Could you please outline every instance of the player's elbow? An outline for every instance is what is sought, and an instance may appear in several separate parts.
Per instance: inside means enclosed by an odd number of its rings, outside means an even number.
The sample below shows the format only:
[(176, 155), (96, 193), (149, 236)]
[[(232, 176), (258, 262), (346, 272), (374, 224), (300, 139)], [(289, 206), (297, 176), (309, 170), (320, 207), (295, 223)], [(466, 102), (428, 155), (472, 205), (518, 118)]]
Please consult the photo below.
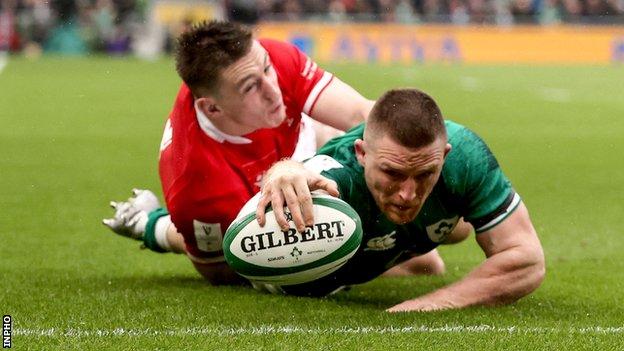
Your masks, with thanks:
[(527, 288), (528, 292), (525, 294), (528, 294), (536, 290), (541, 284), (545, 278), (546, 272), (545, 260), (543, 250), (541, 245), (537, 245), (529, 254), (531, 258), (530, 262), (529, 271), (527, 274)]
[(514, 302), (525, 296), (535, 291), (542, 283), (545, 277), (546, 272), (544, 255), (540, 244), (536, 246), (523, 248), (517, 253), (520, 258), (516, 263), (515, 268), (515, 273), (512, 278), (513, 282), (509, 282), (507, 293), (502, 296), (501, 302), (505, 304)]

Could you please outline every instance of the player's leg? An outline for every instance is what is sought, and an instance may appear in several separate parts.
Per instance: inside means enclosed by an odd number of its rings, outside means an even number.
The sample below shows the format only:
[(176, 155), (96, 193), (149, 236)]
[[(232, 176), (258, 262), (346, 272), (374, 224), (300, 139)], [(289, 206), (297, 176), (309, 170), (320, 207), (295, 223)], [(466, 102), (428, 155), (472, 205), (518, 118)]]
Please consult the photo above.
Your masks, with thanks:
[(172, 252), (177, 253), (186, 253), (184, 239), (182, 234), (178, 232), (174, 224), (172, 222), (167, 229), (166, 235), (166, 239)]
[(399, 276), (422, 275), (442, 275), (445, 271), (445, 264), (436, 249), (434, 249), (424, 254), (412, 256), (406, 260), (396, 265), (385, 272), (382, 276)]

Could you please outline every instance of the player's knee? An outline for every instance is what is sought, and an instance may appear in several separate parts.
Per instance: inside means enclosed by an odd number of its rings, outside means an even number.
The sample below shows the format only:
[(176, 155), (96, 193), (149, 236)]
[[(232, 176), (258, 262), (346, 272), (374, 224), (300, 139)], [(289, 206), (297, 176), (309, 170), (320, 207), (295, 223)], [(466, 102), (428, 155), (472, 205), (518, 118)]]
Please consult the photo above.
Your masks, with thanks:
[(446, 269), (445, 264), (443, 260), (439, 254), (437, 250), (433, 250), (421, 256), (415, 257), (406, 263), (406, 267), (410, 272), (412, 274), (437, 275), (441, 275), (445, 273)]
[(444, 261), (436, 250), (431, 253), (431, 256), (430, 261), (428, 266), (429, 270), (426, 274), (433, 275), (441, 275), (445, 273), (446, 269)]

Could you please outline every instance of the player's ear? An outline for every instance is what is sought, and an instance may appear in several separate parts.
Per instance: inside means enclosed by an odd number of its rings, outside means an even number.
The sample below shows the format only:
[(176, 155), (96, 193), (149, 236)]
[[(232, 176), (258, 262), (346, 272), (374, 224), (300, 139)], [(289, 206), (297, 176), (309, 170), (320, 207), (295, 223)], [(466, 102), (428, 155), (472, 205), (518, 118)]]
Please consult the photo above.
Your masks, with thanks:
[(363, 167), (365, 166), (365, 156), (366, 152), (365, 147), (365, 141), (361, 139), (357, 139), (354, 143), (354, 147), (358, 163)]
[(452, 145), (448, 143), (446, 143), (445, 147), (444, 156), (445, 159), (448, 154), (449, 154), (452, 149)]
[(221, 110), (217, 104), (215, 99), (209, 96), (205, 97), (201, 97), (196, 99), (196, 103), (198, 108), (208, 117), (212, 120), (217, 117)]

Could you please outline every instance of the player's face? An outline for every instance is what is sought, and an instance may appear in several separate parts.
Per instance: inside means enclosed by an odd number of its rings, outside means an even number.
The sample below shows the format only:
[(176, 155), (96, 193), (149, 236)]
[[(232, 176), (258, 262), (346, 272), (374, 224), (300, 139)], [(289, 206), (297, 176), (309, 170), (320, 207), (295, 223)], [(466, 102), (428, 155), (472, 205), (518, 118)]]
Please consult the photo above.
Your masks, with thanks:
[(429, 145), (415, 149), (402, 146), (386, 135), (375, 140), (358, 141), (361, 146), (355, 145), (359, 163), (363, 165), (366, 183), (378, 207), (393, 223), (404, 224), (415, 219), (439, 178), (445, 158), (451, 147), (443, 137)]
[(286, 116), (282, 95), (277, 79), (277, 75), (273, 67), (267, 52), (255, 39), (249, 53), (222, 71), (220, 83), (219, 94), (215, 98), (224, 115), (240, 128), (241, 132), (248, 133), (263, 128), (273, 128), (279, 126), (284, 120)]

